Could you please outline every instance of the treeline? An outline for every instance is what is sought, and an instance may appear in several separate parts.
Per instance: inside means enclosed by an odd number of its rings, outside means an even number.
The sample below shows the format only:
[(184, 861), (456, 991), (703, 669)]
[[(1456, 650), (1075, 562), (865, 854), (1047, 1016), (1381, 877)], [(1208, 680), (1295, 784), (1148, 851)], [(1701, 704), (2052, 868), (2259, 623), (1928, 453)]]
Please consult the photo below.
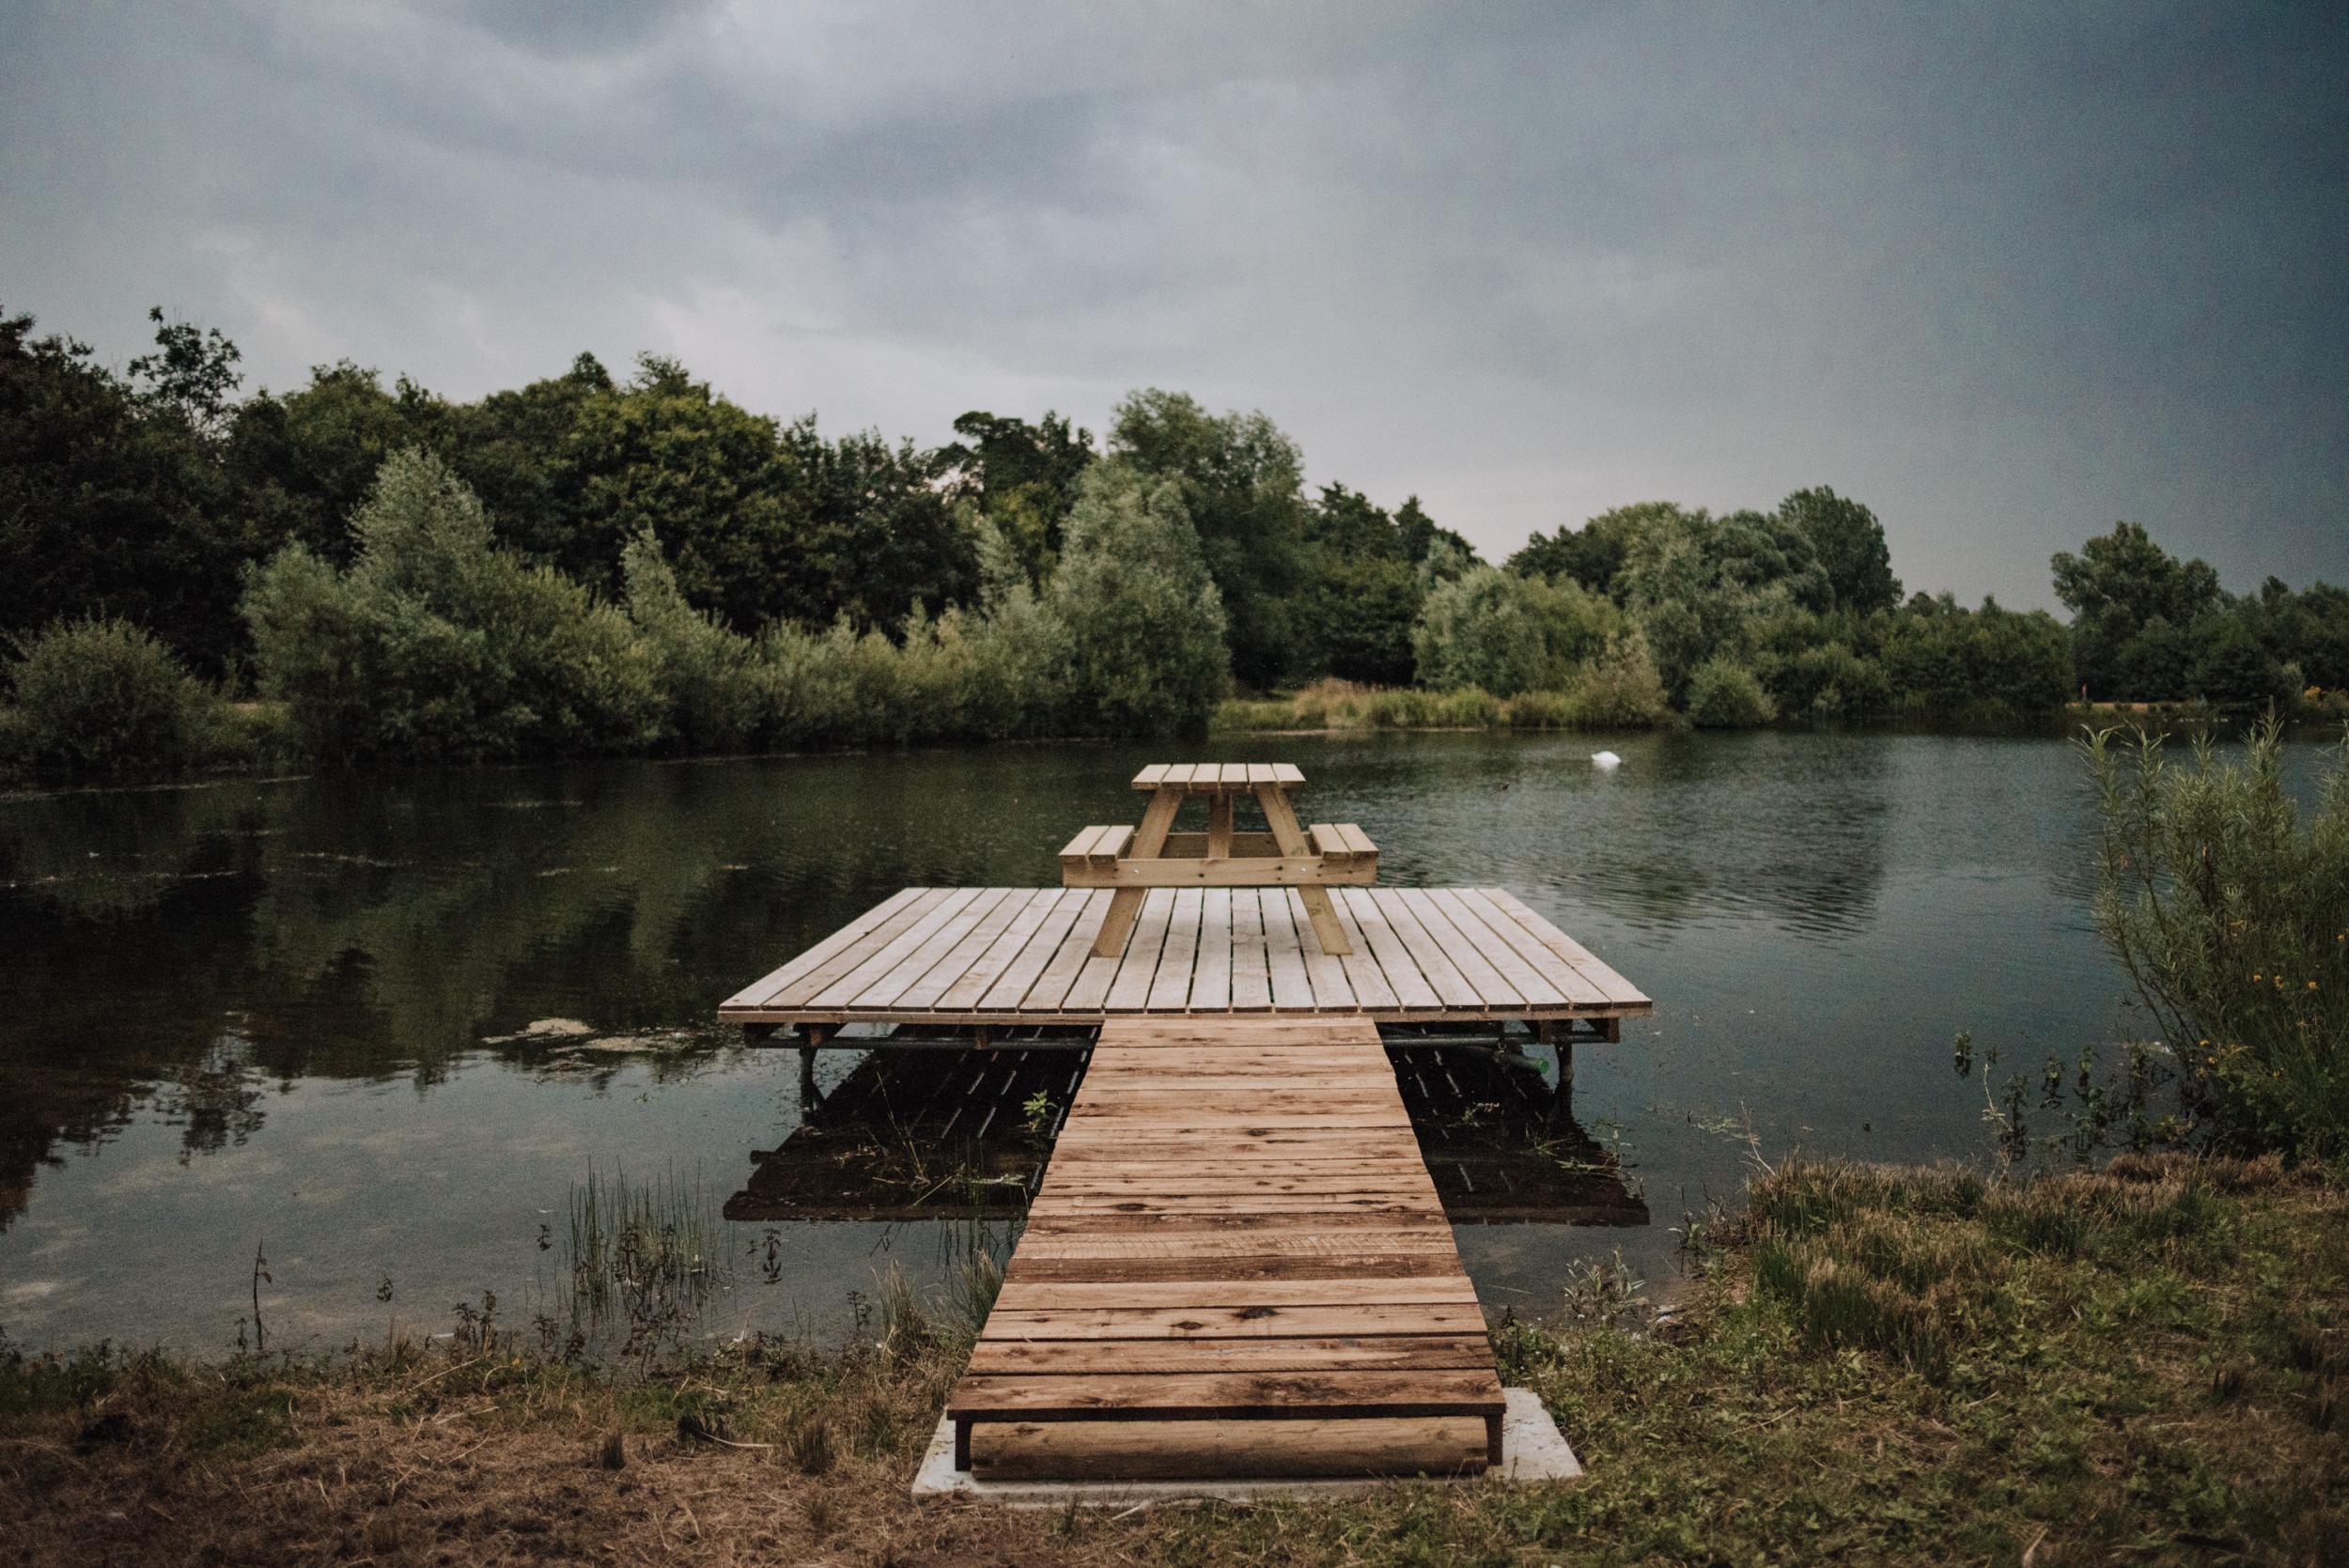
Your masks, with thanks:
[(1262, 413), (1211, 413), (1187, 396), (1148, 389), (1125, 399), (1101, 441), (1063, 418), (966, 413), (941, 448), (754, 414), (653, 355), (622, 380), (583, 354), (561, 376), (463, 403), (343, 362), (290, 393), (242, 396), (234, 344), (155, 312), (156, 346), (118, 373), (23, 317), (0, 318), (0, 631), (17, 645), (0, 744), (22, 764), (81, 772), (154, 770), (272, 749), (330, 760), (677, 751), (1197, 729), (1224, 694), (1335, 682), (1470, 694), (1551, 724), (1761, 723), (1773, 718), (2028, 715), (2073, 695), (2250, 704), (2311, 685), (2349, 687), (2349, 596), (2329, 587), (2231, 598), (2201, 562), (2176, 563), (2129, 524), (2055, 563), (2076, 622), (1901, 593), (1875, 515), (1828, 489), (1799, 491), (1767, 513), (1640, 504), (1534, 538), (1496, 568), (1409, 499), (1392, 512), (1340, 484), (1307, 493), (1299, 447)]

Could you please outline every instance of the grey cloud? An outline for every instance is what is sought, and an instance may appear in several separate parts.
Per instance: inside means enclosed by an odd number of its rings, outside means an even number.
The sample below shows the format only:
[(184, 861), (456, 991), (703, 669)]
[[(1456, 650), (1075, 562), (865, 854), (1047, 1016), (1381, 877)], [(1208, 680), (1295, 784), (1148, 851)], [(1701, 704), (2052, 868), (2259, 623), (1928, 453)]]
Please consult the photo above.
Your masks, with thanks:
[(1282, 7), (1084, 8), (559, 4), (299, 7), (255, 2), (218, 10), (41, 8), (14, 16), (0, 65), (0, 262), (8, 300), (126, 357), (153, 301), (224, 326), (273, 384), (345, 352), (461, 396), (558, 369), (576, 349), (674, 351), (751, 406), (940, 439), (963, 407), (1063, 408), (1097, 428), (1120, 392), (1154, 382), (1270, 412), (1303, 442), (1312, 470), (1397, 503), (1410, 489), (1489, 551), (1629, 498), (1766, 505), (1797, 485), (1828, 481), (1877, 505), (1910, 583), (2046, 603), (2046, 555), (2128, 515), (2249, 587), (2260, 573), (2348, 578), (2349, 147), (2338, 93), (2349, 32), (2337, 10), (2216, 7)]

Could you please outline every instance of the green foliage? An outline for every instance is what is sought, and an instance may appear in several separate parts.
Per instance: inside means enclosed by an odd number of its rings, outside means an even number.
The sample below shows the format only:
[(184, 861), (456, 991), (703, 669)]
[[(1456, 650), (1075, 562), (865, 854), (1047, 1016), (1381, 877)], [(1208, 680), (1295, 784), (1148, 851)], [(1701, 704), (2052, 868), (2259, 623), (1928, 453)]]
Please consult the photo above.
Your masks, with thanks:
[(1790, 609), (1824, 610), (1830, 597), (1829, 583), (1804, 534), (1781, 517), (1748, 511), (1722, 515), (1659, 507), (1642, 520), (1629, 546), (1614, 590), (1644, 629), (1669, 694), (1683, 704), (1697, 668), (1717, 657), (1741, 660), (1751, 653), (1757, 622)]
[(1641, 728), (1661, 723), (1671, 712), (1661, 678), (1648, 648), (1644, 633), (1634, 626), (1610, 635), (1603, 649), (1579, 672), (1569, 696), (1574, 713), (1583, 725), (1595, 728)]
[(1302, 456), (1297, 445), (1261, 412), (1211, 415), (1188, 395), (1145, 388), (1117, 405), (1110, 439), (1110, 453), (1139, 472), (1177, 485), (1176, 501), (1190, 521), (1226, 620), (1232, 675), (1244, 685), (1267, 689), (1297, 669), (1299, 651), (1291, 604), (1308, 574), (1306, 541), (1308, 508), (1302, 495)]
[(1223, 602), (1202, 557), (1200, 541), (1185, 510), (1181, 485), (1124, 461), (1112, 461), (1087, 470), (1068, 520), (1065, 555), (1041, 606), (1066, 639), (1067, 716), (1078, 731), (1094, 734), (1175, 734), (1199, 731), (1228, 685)]
[(1948, 594), (1935, 598), (1920, 594), (1889, 621), (1883, 634), (1882, 663), (1898, 706), (1911, 713), (2017, 717), (2059, 707), (2069, 692), (2068, 644), (2063, 627), (2043, 612), (2010, 613), (1986, 598), (1980, 610), (1966, 610)]
[(656, 539), (647, 531), (630, 542), (622, 557), (627, 610), (661, 702), (660, 744), (693, 751), (739, 751), (756, 744), (772, 725), (776, 707), (774, 688), (756, 644), (723, 625), (716, 616), (694, 609), (680, 590)]
[(1621, 622), (1611, 603), (1574, 583), (1480, 567), (1428, 591), (1412, 636), (1420, 680), (1438, 689), (1474, 686), (1505, 697), (1526, 691), (1561, 689), (1579, 664), (1597, 654)]
[(956, 419), (954, 428), (963, 439), (941, 449), (938, 457), (955, 495), (974, 505), (980, 516), (1000, 532), (1032, 588), (1047, 581), (1059, 559), (1066, 516), (1075, 504), (1077, 481), (1096, 457), (1089, 432), (1049, 410), (1037, 424), (974, 410)]
[(191, 350), (179, 335), (194, 329), (163, 328), (163, 347), (143, 393), (93, 362), (88, 346), (54, 336), (34, 337), (32, 318), (0, 316), (0, 636), (28, 636), (59, 618), (119, 617), (148, 629), (208, 676), (226, 670), (239, 640), (234, 608), (240, 567), (257, 550), (257, 530), (222, 465), (205, 398), (223, 391), (201, 365), (176, 371), (162, 363), (177, 354), (209, 352), (200, 341)]
[(2207, 1117), (2211, 1136), (2224, 1147), (2338, 1162), (2349, 1157), (2349, 738), (2329, 754), (2308, 828), (2283, 783), (2280, 732), (2272, 719), (2252, 734), (2241, 763), (2226, 763), (2204, 737), (2182, 767), (2170, 761), (2156, 737), (2099, 732), (2087, 741), (2101, 821), (2094, 917), (2100, 936), (2121, 959), (2184, 1067), (2190, 1104)]
[(1593, 517), (1579, 530), (1561, 526), (1554, 535), (1532, 534), (1527, 544), (1506, 561), (1506, 569), (1523, 574), (1573, 580), (1594, 592), (1612, 594), (1633, 541), (1655, 523), (1682, 517), (1682, 509), (1669, 502), (1643, 502), (1614, 508)]
[(1901, 601), (1901, 583), (1891, 571), (1889, 550), (1880, 521), (1871, 509), (1825, 487), (1796, 491), (1780, 504), (1779, 516), (1804, 536), (1827, 578), (1831, 605), (1863, 614), (1889, 610)]
[(533, 567), (495, 545), (477, 498), (434, 457), (411, 449), (386, 460), (371, 496), (353, 522), (357, 559), (341, 572), (300, 546), (289, 546), (254, 573), (244, 602), (264, 693), (286, 703), (291, 722), (315, 754), (340, 759), (382, 755), (471, 759), (633, 749), (657, 734), (661, 701), (627, 616), (549, 567)]
[(120, 619), (55, 621), (37, 636), (21, 643), (22, 660), (9, 670), (8, 704), (0, 713), (0, 753), (35, 771), (100, 779), (163, 776), (196, 766), (217, 754), (226, 740), (223, 705), (214, 693), (192, 677), (171, 650), (143, 629)]
[(1729, 660), (1718, 657), (1698, 667), (1689, 680), (1687, 707), (1690, 721), (1700, 727), (1748, 728), (1766, 724), (1776, 717), (1776, 706), (1752, 672)]

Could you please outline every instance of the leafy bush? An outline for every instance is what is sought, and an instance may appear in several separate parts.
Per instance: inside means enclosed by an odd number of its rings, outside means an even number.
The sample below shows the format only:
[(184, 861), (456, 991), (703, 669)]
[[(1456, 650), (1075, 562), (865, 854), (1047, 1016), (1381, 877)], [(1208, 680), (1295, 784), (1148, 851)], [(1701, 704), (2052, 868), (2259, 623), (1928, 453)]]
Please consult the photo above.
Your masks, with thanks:
[(342, 572), (298, 546), (289, 546), (252, 575), (243, 603), (264, 693), (286, 702), (292, 722), (314, 753), (339, 760), (369, 755), (474, 758), (630, 750), (649, 743), (661, 726), (661, 697), (628, 617), (550, 567), (534, 567), (494, 545), (478, 499), (436, 458), (413, 448), (386, 458), (368, 501), (351, 522), (357, 558)]
[(1726, 659), (1715, 658), (1697, 667), (1690, 677), (1687, 708), (1690, 721), (1701, 727), (1749, 728), (1766, 723), (1776, 717), (1776, 707), (1752, 672)]
[(660, 738), (677, 749), (694, 752), (740, 750), (752, 745), (772, 726), (776, 705), (773, 685), (754, 643), (688, 603), (654, 536), (646, 531), (630, 542), (622, 555), (628, 613), (661, 700)]
[(2071, 687), (2070, 637), (2066, 628), (2043, 612), (2011, 613), (1986, 598), (1980, 610), (1965, 610), (1948, 594), (1934, 598), (1920, 594), (1891, 616), (1885, 629), (1882, 661), (1897, 707), (1935, 716), (1972, 713), (2011, 716), (2053, 710), (2066, 700)]
[(1610, 636), (1603, 651), (1578, 673), (1571, 692), (1574, 708), (1581, 724), (1595, 728), (1650, 727), (1665, 721), (1670, 711), (1663, 682), (1648, 648), (1644, 633), (1635, 627)]
[(205, 761), (226, 743), (223, 706), (216, 695), (191, 675), (171, 650), (142, 629), (119, 619), (58, 621), (21, 645), (23, 658), (11, 673), (11, 701), (0, 731), (0, 750), (29, 768), (78, 777), (114, 778), (164, 775)]
[(1611, 603), (1571, 582), (1517, 574), (1481, 566), (1429, 589), (1411, 634), (1420, 681), (1438, 690), (1474, 686), (1505, 698), (1526, 691), (1560, 689), (1575, 667), (1600, 651), (1621, 618)]
[(1229, 684), (1223, 602), (1208, 572), (1175, 483), (1147, 478), (1123, 460), (1095, 463), (1081, 477), (1066, 527), (1065, 555), (1042, 602), (1065, 639), (1068, 720), (1081, 734), (1163, 734), (1199, 731)]
[(2349, 737), (2328, 755), (2313, 815), (2305, 832), (2283, 780), (2281, 734), (2272, 719), (2254, 731), (2241, 764), (2222, 763), (2206, 737), (2196, 742), (2187, 764), (2172, 765), (2155, 736), (2100, 731), (2086, 742), (2101, 818), (2094, 918), (2101, 937), (2122, 960), (2183, 1066), (2189, 1105), (2205, 1118), (2214, 1140), (2227, 1148), (2334, 1161), (2349, 1157)]

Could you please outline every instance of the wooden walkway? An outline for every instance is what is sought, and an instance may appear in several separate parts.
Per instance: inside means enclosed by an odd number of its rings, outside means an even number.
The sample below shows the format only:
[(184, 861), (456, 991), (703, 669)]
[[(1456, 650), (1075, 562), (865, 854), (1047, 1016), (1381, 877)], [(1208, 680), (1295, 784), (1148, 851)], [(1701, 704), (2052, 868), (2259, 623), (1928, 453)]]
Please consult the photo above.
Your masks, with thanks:
[(1374, 1023), (1354, 1019), (1115, 1019), (1103, 1027), (991, 1315), (947, 1410), (957, 1431), (957, 1467), (992, 1476), (1068, 1479), (1477, 1472), (1499, 1460), (1503, 1398), (1484, 1322)]
[(1554, 925), (1500, 888), (1414, 889), (1345, 886), (1329, 890), (1352, 952), (1335, 956), (1322, 949), (1297, 888), (1152, 888), (1122, 950), (1097, 957), (1090, 950), (1110, 908), (1112, 892), (1098, 888), (907, 888), (721, 1004), (721, 1020), (754, 1025), (840, 1025), (863, 1021), (950, 1026), (1097, 1024), (1121, 1016), (1346, 1015), (1384, 1022), (1481, 1018), (1613, 1020), (1652, 1010), (1650, 999)]

